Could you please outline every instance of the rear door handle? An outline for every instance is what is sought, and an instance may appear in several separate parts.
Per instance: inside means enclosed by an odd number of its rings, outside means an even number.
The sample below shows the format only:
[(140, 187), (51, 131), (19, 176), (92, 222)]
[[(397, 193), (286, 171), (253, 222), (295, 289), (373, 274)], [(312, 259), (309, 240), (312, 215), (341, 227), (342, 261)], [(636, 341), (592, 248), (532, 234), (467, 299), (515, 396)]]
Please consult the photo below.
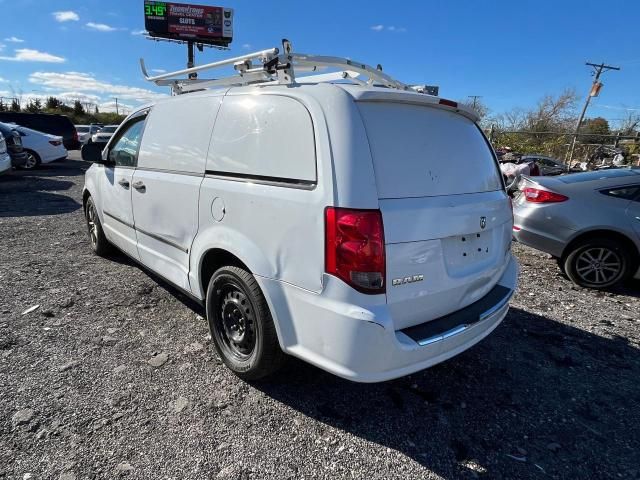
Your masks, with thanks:
[(124, 188), (129, 188), (130, 184), (126, 179), (122, 178), (118, 181), (118, 184), (122, 186)]
[(145, 184), (141, 181), (137, 181), (132, 184), (132, 186), (137, 190), (142, 191), (146, 189), (146, 188)]

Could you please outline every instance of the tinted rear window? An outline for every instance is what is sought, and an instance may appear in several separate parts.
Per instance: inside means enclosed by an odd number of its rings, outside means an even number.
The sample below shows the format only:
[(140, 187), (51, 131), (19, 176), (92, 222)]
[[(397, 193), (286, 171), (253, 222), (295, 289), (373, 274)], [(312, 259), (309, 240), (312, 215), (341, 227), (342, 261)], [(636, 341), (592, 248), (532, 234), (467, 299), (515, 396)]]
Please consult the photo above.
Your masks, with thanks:
[(612, 169), (610, 170), (606, 170), (587, 172), (576, 173), (560, 177), (557, 179), (568, 184), (615, 178), (633, 176), (640, 175), (639, 171), (635, 169)]

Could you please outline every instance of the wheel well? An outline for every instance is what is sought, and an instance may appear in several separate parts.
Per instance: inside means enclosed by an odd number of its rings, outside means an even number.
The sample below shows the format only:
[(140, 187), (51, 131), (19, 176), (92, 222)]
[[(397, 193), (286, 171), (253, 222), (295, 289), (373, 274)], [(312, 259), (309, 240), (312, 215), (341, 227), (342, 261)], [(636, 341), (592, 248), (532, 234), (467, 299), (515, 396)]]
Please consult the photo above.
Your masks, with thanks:
[(86, 189), (83, 193), (83, 210), (87, 209), (86, 208), (86, 204), (88, 199), (91, 195), (89, 191), (87, 190)]
[(221, 249), (211, 249), (206, 252), (202, 260), (200, 270), (200, 281), (203, 293), (206, 292), (208, 287), (209, 281), (215, 271), (224, 266), (233, 266), (241, 268), (251, 273), (248, 267), (237, 257), (228, 251)]
[(32, 153), (36, 158), (39, 161), (41, 161), (41, 158), (37, 152), (32, 149), (28, 148), (23, 148), (25, 152), (26, 151)]
[(562, 255), (563, 260), (574, 248), (578, 244), (590, 239), (597, 238), (602, 238), (602, 237), (618, 241), (625, 246), (632, 255), (634, 263), (637, 263), (640, 258), (640, 254), (635, 244), (625, 235), (615, 231), (607, 230), (592, 230), (594, 231), (589, 231), (582, 234), (573, 239), (565, 248)]

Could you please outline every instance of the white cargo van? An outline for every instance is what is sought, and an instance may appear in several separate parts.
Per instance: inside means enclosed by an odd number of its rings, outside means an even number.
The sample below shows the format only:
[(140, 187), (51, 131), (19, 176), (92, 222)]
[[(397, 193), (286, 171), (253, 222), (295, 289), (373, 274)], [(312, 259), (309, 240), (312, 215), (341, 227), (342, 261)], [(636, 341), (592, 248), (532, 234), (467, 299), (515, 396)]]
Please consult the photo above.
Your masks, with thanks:
[[(493, 151), (476, 123), (475, 113), (453, 102), (422, 94), (372, 68), (346, 60), (279, 53), (276, 49), (234, 59), (241, 75), (225, 80), (174, 83), (180, 95), (164, 99), (127, 117), (98, 159), (87, 150), (85, 157), (97, 161), (86, 173), (84, 205), (92, 249), (102, 256), (112, 245), (205, 304), (214, 345), (225, 364), (243, 379), (258, 379), (276, 370), (288, 353), (344, 378), (365, 382), (382, 381), (413, 373), (461, 353), (488, 335), (503, 319), (516, 286), (517, 266), (510, 252), (512, 213)], [(336, 76), (295, 77), (295, 68), (310, 65), (347, 67)], [(222, 62), (149, 79), (160, 84), (172, 76), (221, 65)], [(248, 60), (258, 58), (263, 62), (256, 68)], [(324, 79), (341, 78), (338, 83), (324, 83)], [(191, 86), (204, 90), (185, 94)], [(259, 80), (249, 74), (262, 72)]]

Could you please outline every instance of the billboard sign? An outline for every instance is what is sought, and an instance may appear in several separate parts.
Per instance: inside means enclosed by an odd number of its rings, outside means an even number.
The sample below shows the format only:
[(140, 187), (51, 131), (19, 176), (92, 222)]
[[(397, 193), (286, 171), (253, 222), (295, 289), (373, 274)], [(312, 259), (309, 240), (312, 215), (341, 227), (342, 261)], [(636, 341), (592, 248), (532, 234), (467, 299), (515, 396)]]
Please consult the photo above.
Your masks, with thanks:
[(186, 4), (149, 0), (144, 1), (145, 27), (151, 37), (188, 41), (198, 43), (227, 46), (231, 43), (233, 35), (233, 9), (221, 7)]

